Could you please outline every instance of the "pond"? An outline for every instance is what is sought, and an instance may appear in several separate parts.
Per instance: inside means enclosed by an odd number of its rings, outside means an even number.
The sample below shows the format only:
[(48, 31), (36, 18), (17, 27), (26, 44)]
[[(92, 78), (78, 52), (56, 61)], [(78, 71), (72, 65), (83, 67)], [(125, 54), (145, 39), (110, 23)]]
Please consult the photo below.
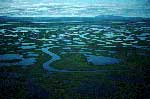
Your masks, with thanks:
[(89, 55), (85, 55), (87, 59), (88, 62), (93, 64), (94, 65), (104, 65), (117, 64), (121, 62), (121, 59), (114, 58), (102, 56)]
[(0, 67), (3, 66), (25, 66), (32, 65), (36, 63), (36, 58), (23, 58), (23, 56), (18, 54), (3, 54), (5, 55), (0, 55)]

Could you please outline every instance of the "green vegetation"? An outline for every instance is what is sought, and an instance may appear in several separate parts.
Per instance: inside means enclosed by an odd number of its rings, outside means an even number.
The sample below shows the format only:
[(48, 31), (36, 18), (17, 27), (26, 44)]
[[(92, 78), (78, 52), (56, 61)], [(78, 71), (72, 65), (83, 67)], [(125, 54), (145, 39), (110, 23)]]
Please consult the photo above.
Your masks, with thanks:
[[(142, 30), (142, 25), (136, 27), (137, 23), (133, 23), (131, 24), (127, 22), (119, 23), (105, 22), (73, 23), (50, 23), (44, 24), (28, 23), (15, 23), (11, 25), (7, 26), (0, 26), (0, 29), (6, 29), (5, 33), (0, 33), (1, 50), (0, 53), (1, 55), (6, 54), (18, 54), (23, 56), (23, 58), (35, 58), (37, 62), (30, 66), (7, 66), (9, 67), (0, 66), (0, 98), (5, 99), (5, 98), (20, 99), (30, 98), (51, 99), (149, 99), (146, 96), (147, 94), (145, 90), (149, 88), (149, 85), (147, 79), (149, 79), (150, 60), (149, 55), (150, 55), (149, 46), (149, 35), (144, 36), (147, 40), (139, 40), (142, 38), (138, 38), (138, 35), (144, 35), (145, 32), (149, 32), (149, 29)], [(101, 56), (106, 56), (114, 58), (118, 58), (123, 61), (117, 64), (109, 65), (97, 66), (87, 62), (86, 57), (81, 53), (90, 53), (94, 55)], [(42, 68), (44, 63), (48, 61), (53, 57), (41, 51), (42, 48), (46, 48), (48, 47), (50, 51), (56, 54), (60, 55), (61, 59), (54, 62), (49, 66), (59, 70), (67, 70), (70, 72), (50, 72)], [(37, 48), (22, 49), (21, 47), (23, 43), (32, 43)], [(0, 62), (7, 63), (13, 63), (21, 61), (19, 60), (2, 60)], [(13, 34), (17, 33), (18, 37), (12, 37), (4, 34)], [(24, 27), (20, 29), (20, 30), (16, 27)], [(37, 56), (32, 56), (32, 54), (37, 54)], [(136, 29), (141, 27), (141, 29), (137, 30)], [(25, 45), (30, 47), (30, 44)], [(16, 30), (18, 32), (13, 32)], [(144, 94), (140, 93), (144, 92)]]
[(117, 69), (121, 68), (120, 64), (116, 64), (111, 66), (109, 65), (107, 65), (97, 66), (87, 62), (86, 57), (82, 54), (78, 54), (74, 53), (76, 54), (63, 54), (61, 58), (62, 58), (61, 60), (54, 62), (56, 63), (51, 64), (51, 68), (52, 67), (59, 69), (68, 70), (74, 71), (72, 70), (76, 71), (80, 70), (83, 71), (87, 71), (98, 70), (105, 69), (109, 70), (117, 68), (115, 69), (119, 68)]
[[(144, 72), (142, 68), (140, 71), (140, 66), (141, 64), (146, 70), (146, 65), (142, 65), (142, 64), (145, 60), (146, 63), (147, 59), (145, 58), (136, 56), (138, 60), (142, 60), (140, 61), (136, 61), (135, 57), (131, 57), (128, 62), (130, 63), (129, 65), (133, 67), (127, 69), (130, 71), (123, 71), (125, 70), (118, 71), (96, 72), (70, 72), (68, 73), (58, 72), (50, 74), (42, 68), (42, 63), (50, 59), (46, 54), (43, 54), (39, 51), (36, 52), (40, 54), (41, 54), (38, 58), (40, 60), (35, 66), (27, 67), (29, 68), (13, 67), (1, 67), (0, 69), (1, 73), (4, 72), (11, 72), (17, 73), (22, 75), (18, 78), (2, 78), (0, 79), (4, 82), (6, 81), (11, 83), (9, 84), (13, 84), (14, 81), (16, 85), (13, 87), (2, 87), (8, 89), (13, 90), (12, 97), (14, 97), (14, 99), (20, 99), (24, 98), (28, 96), (28, 90), (29, 90), (26, 83), (32, 79), (34, 79), (33, 83), (34, 84), (30, 86), (38, 85), (40, 89), (46, 90), (49, 94), (50, 99), (57, 99), (61, 97), (64, 99), (71, 99), (75, 98), (84, 99), (91, 99), (95, 98), (106, 99), (118, 99), (116, 98), (122, 99), (124, 98), (135, 99), (138, 97), (142, 97), (140, 93), (143, 91), (146, 86), (143, 78), (144, 76)], [(68, 68), (79, 70), (86, 68), (93, 68), (89, 66), (99, 67), (97, 66), (91, 65), (85, 62), (84, 58), (81, 55), (77, 54), (76, 56), (73, 54), (67, 54), (71, 57), (66, 59), (68, 60), (66, 61), (71, 62), (72, 65), (79, 65), (76, 67), (72, 67), (68, 65), (67, 69)], [(114, 67), (118, 65), (115, 65), (111, 66), (98, 66), (104, 68), (98, 68), (99, 70), (108, 69), (109, 71), (108, 67)], [(60, 63), (57, 60), (56, 64)], [(75, 57), (72, 59), (71, 55)], [(35, 89), (35, 90), (39, 90), (39, 89)], [(66, 56), (68, 55), (63, 55)], [(76, 61), (77, 63), (74, 62)], [(3, 94), (5, 93), (0, 93)]]

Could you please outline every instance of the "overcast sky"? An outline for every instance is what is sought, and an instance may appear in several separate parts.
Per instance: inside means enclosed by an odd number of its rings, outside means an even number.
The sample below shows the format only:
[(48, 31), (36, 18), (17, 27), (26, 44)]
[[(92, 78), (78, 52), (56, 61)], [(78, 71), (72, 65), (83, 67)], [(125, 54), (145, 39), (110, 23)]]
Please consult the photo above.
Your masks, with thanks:
[(36, 16), (57, 17), (65, 17), (79, 16), (92, 17), (100, 15), (113, 15), (122, 16), (141, 17), (150, 17), (150, 0), (0, 0), (0, 15), (3, 16), (31, 16), (38, 17)]

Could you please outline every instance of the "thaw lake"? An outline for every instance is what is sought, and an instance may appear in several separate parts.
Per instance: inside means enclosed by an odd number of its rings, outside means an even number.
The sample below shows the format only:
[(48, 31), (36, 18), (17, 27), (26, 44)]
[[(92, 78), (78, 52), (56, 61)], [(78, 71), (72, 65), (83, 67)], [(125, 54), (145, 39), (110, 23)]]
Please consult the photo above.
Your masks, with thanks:
[[(0, 38), (1, 46), (1, 60), (5, 60), (3, 59), (9, 60), (14, 58), (14, 60), (21, 59), (22, 59), (22, 55), (26, 53), (27, 55), (28, 51), (30, 51), (35, 52), (35, 54), (30, 53), (30, 54), (25, 57), (30, 57), (26, 60), (24, 60), (20, 63), (19, 61), (18, 65), (24, 65), (29, 64), (27, 65), (34, 64), (36, 60), (30, 58), (39, 56), (36, 52), (36, 48), (38, 50), (46, 47), (50, 47), (49, 48), (48, 50), (53, 52), (61, 57), (62, 54), (71, 53), (89, 54), (89, 56), (87, 59), (87, 62), (92, 62), (94, 66), (95, 65), (102, 65), (118, 63), (121, 58), (120, 55), (121, 53), (132, 54), (140, 54), (145, 55), (149, 54), (150, 44), (150, 38), (149, 23), (147, 23), (143, 29), (142, 24), (145, 24), (145, 22), (136, 22), (131, 24), (122, 22), (111, 22), (91, 23), (85, 22), (72, 21), (68, 22), (63, 23), (65, 24), (54, 22), (27, 22), (29, 23), (23, 22), (2, 22), (0, 26), (0, 32), (1, 40)], [(112, 58), (110, 57), (115, 57), (119, 58), (119, 60)], [(17, 65), (16, 63), (15, 63), (11, 65)], [(105, 50), (105, 52), (104, 52), (100, 50)], [(97, 55), (95, 56), (90, 56), (91, 55)], [(4, 65), (4, 62), (3, 64), (0, 65)]]
[(95, 65), (103, 65), (116, 64), (121, 62), (121, 60), (119, 59), (108, 57), (101, 56), (87, 55), (87, 61)]
[(0, 67), (3, 66), (25, 66), (32, 65), (36, 63), (36, 59), (34, 58), (23, 58), (23, 56), (18, 54), (3, 54), (5, 55), (0, 55)]
[[(57, 19), (49, 18), (16, 18), (18, 19), (12, 18), (2, 17), (6, 20), (0, 20), (0, 90), (3, 95), (10, 94), (10, 96), (15, 95), (12, 97), (22, 97), (18, 99), (24, 99), (33, 97), (38, 99), (42, 97), (45, 99), (56, 99), (60, 98), (69, 99), (82, 99), (86, 98), (93, 99), (105, 99), (110, 98), (114, 99), (123, 97), (136, 99), (139, 94), (144, 89), (146, 82), (145, 78), (149, 78), (150, 54), (150, 21), (146, 19), (136, 19), (132, 20), (132, 18), (129, 20), (100, 20), (96, 18), (55, 18)], [(51, 98), (44, 98), (49, 96)]]

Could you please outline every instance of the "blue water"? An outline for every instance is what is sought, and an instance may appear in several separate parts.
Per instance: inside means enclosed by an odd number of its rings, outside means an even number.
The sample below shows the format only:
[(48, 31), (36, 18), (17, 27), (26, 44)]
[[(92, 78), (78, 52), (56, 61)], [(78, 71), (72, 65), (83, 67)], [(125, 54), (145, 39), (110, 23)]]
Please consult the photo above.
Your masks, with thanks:
[(121, 62), (121, 59), (114, 58), (101, 56), (90, 55), (86, 55), (87, 59), (88, 62), (93, 64), (96, 65), (104, 65), (117, 64)]
[(0, 55), (0, 61), (6, 61), (19, 59), (21, 61), (17, 62), (10, 62), (12, 63), (8, 62), (0, 62), (0, 66), (23, 66), (32, 65), (36, 63), (36, 58), (23, 58), (23, 56), (18, 54), (3, 54), (5, 55)]
[(10, 60), (21, 59), (22, 59), (22, 56), (18, 54), (3, 54), (5, 55), (0, 55), (0, 61)]

